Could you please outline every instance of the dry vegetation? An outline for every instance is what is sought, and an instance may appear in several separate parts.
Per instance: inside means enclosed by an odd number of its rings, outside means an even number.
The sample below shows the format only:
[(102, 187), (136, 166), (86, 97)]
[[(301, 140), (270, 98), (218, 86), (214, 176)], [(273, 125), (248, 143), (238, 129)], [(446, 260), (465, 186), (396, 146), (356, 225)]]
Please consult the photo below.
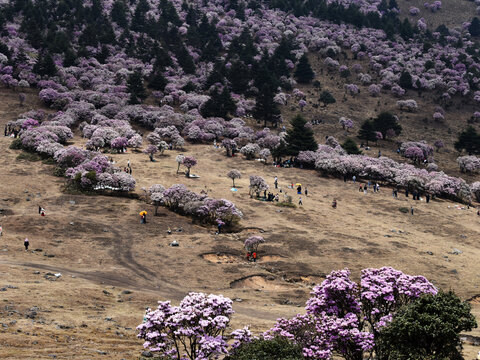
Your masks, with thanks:
[[(480, 272), (479, 220), (474, 209), (457, 210), (452, 202), (439, 200), (426, 204), (401, 195), (393, 201), (390, 189), (381, 187), (381, 193), (364, 195), (358, 192), (358, 185), (336, 179), (319, 177), (315, 171), (278, 168), (239, 158), (226, 158), (222, 151), (206, 145), (188, 145), (185, 154), (194, 155), (200, 162), (193, 172), (200, 175), (200, 179), (187, 179), (176, 172), (175, 151), (169, 151), (153, 163), (142, 153), (112, 154), (114, 160), (123, 167), (130, 158), (140, 197), (142, 187), (160, 183), (166, 186), (181, 182), (199, 193), (203, 189), (216, 198), (224, 197), (235, 202), (245, 215), (240, 232), (216, 235), (212, 227), (205, 227), (160, 207), (159, 216), (150, 216), (146, 225), (140, 225), (138, 212), (145, 209), (153, 215), (153, 207), (140, 200), (114, 197), (75, 195), (62, 192), (64, 179), (53, 176), (53, 167), (40, 161), (18, 160), (19, 151), (9, 149), (10, 138), (0, 137), (1, 226), (4, 230), (0, 251), (2, 302), (0, 306), (1, 358), (12, 359), (69, 359), (90, 359), (94, 358), (133, 359), (139, 356), (142, 343), (135, 338), (135, 326), (141, 322), (145, 306), (154, 307), (157, 300), (171, 299), (176, 303), (189, 291), (220, 293), (235, 299), (234, 326), (250, 324), (255, 332), (266, 330), (278, 316), (289, 316), (301, 311), (311, 286), (319, 282), (333, 269), (349, 267), (358, 275), (361, 268), (389, 265), (411, 274), (422, 274), (444, 289), (453, 289), (466, 300), (477, 295)], [(299, 182), (310, 189), (302, 207), (284, 208), (251, 199), (248, 194), (248, 177), (251, 173), (264, 176), (272, 187), (275, 174), (283, 190), (298, 200), (286, 184)], [(365, 98), (342, 102), (341, 90), (335, 90), (334, 81), (325, 81), (324, 88), (332, 88), (338, 101), (322, 115), (327, 123), (315, 127), (319, 141), (325, 134), (334, 133), (340, 138), (344, 136), (337, 124), (339, 115), (348, 115), (358, 121), (367, 116), (374, 116), (377, 99)], [(0, 126), (37, 104), (33, 93), (29, 94), (26, 106), (18, 107), (15, 93), (1, 91)], [(260, 249), (258, 263), (244, 261), (243, 240), (253, 234), (261, 234), (268, 241)], [(403, 121), (408, 139), (419, 139), (424, 132), (415, 126), (429, 113), (422, 111)], [(238, 181), (238, 193), (230, 192), (231, 180), (225, 176), (232, 167), (240, 170), (244, 177)], [(438, 161), (440, 166), (455, 174), (454, 154), (445, 152)], [(455, 130), (464, 126), (453, 120), (453, 111), (446, 124), (435, 125), (437, 134), (445, 135), (449, 126)], [(400, 212), (398, 208), (415, 206), (415, 216)], [(466, 345), (467, 359), (472, 359), (478, 348)], [(32, 252), (23, 251), (23, 238), (30, 238)], [(47, 217), (38, 216), (38, 204), (46, 208)], [(329, 204), (336, 196), (339, 207), (334, 211)], [(382, 144), (382, 153), (394, 149), (393, 145)], [(174, 238), (181, 244), (177, 248), (167, 246)], [(455, 112), (463, 120), (469, 110)], [(478, 301), (473, 300), (475, 313), (479, 314)], [(394, 103), (389, 97), (382, 98), (380, 102)], [(77, 135), (73, 142), (80, 146), (82, 141)], [(452, 254), (454, 248), (461, 250), (459, 255)], [(425, 100), (423, 108), (434, 105)], [(48, 274), (62, 273), (58, 279)], [(168, 228), (173, 230), (172, 236), (165, 233)]]

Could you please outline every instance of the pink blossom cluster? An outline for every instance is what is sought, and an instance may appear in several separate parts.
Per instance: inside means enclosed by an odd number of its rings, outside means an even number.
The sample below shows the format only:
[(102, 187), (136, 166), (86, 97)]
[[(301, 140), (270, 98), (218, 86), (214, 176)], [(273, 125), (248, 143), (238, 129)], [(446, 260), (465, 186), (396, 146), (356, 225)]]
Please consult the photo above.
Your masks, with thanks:
[(206, 196), (208, 195), (198, 194), (188, 189), (184, 184), (176, 184), (162, 192), (162, 196), (161, 201), (164, 206), (175, 212), (186, 215), (197, 217), (206, 222), (215, 223), (219, 220), (228, 226), (237, 222), (243, 217), (242, 213), (231, 201), (224, 199), (213, 199)]

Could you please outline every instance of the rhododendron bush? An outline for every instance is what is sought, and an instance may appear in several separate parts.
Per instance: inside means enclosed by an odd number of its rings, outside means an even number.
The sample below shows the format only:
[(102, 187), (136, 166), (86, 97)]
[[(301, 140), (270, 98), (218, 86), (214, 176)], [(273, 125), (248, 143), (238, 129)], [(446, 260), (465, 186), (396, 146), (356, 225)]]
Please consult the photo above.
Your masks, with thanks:
[(223, 354), (228, 354), (229, 350), (237, 345), (239, 341), (248, 342), (252, 337), (247, 327), (233, 331), (231, 335), (236, 341), (230, 346), (227, 341), (226, 331), (234, 312), (232, 308), (232, 300), (221, 295), (216, 295), (191, 292), (183, 299), (178, 306), (172, 306), (169, 301), (164, 302), (160, 301), (156, 310), (148, 309), (143, 323), (137, 327), (138, 337), (145, 340), (144, 347), (155, 353), (159, 353), (163, 357), (175, 359), (207, 360)]
[(229, 226), (238, 222), (243, 216), (242, 212), (231, 202), (225, 199), (214, 199), (210, 198), (205, 194), (198, 194), (190, 190), (183, 184), (176, 184), (162, 192), (161, 203), (174, 212), (199, 218), (203, 221), (209, 223), (216, 224), (218, 220), (222, 221), (225, 225)]
[(373, 350), (378, 358), (382, 358), (383, 350), (378, 342), (382, 327), (388, 325), (394, 315), (402, 306), (411, 302), (424, 294), (437, 294), (437, 289), (422, 276), (411, 276), (389, 267), (385, 267), (378, 269), (362, 269), (361, 280), (359, 284), (351, 280), (349, 270), (333, 271), (321, 284), (316, 286), (311, 293), (312, 297), (306, 302), (306, 315), (298, 315), (290, 319), (279, 319), (274, 327), (263, 335), (267, 339), (276, 336), (285, 337), (302, 346), (304, 356), (308, 359), (331, 359), (334, 352), (349, 360), (362, 359), (364, 354), (370, 354)]

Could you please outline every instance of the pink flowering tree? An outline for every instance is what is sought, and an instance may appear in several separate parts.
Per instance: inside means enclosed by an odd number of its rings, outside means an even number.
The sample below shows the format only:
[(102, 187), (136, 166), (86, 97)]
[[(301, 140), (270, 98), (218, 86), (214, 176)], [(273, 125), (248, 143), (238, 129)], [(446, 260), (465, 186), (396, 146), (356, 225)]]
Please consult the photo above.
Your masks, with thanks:
[(441, 140), (439, 139), (434, 142), (434, 147), (436, 148), (436, 152), (439, 152), (440, 149), (444, 147), (444, 142)]
[(353, 128), (354, 124), (354, 122), (350, 119), (343, 117), (342, 116), (339, 120), (339, 124), (341, 125), (343, 129), (348, 131), (349, 129)]
[(421, 148), (414, 146), (407, 148), (404, 153), (404, 156), (407, 158), (411, 159), (414, 163), (418, 163), (424, 160), (425, 158), (424, 154)]
[(334, 352), (349, 360), (356, 360), (363, 359), (363, 355), (374, 352), (377, 358), (387, 358), (388, 350), (382, 347), (380, 340), (382, 328), (389, 324), (396, 312), (403, 306), (410, 303), (424, 294), (437, 294), (437, 289), (422, 276), (413, 276), (407, 275), (390, 267), (384, 267), (379, 269), (366, 269), (362, 271), (360, 284), (350, 280), (350, 271), (346, 269), (330, 273), (322, 283), (314, 288), (311, 293), (312, 297), (306, 302), (306, 315), (298, 315), (291, 319), (279, 319), (274, 327), (265, 333), (264, 337), (268, 339), (277, 336), (285, 337), (301, 346), (306, 359), (331, 359)]
[(186, 177), (190, 177), (190, 174), (191, 168), (197, 165), (197, 161), (194, 157), (190, 156), (185, 156), (183, 159), (182, 164), (187, 168)]
[(457, 158), (457, 162), (460, 168), (461, 172), (468, 173), (475, 173), (479, 171), (480, 171), (480, 158), (477, 157), (472, 155), (473, 156), (465, 156), (459, 157)]
[(156, 310), (148, 309), (144, 322), (137, 327), (138, 337), (144, 340), (144, 348), (164, 358), (197, 360), (202, 359), (209, 359), (228, 354), (229, 347), (228, 338), (225, 333), (234, 312), (232, 308), (232, 300), (221, 295), (207, 295), (203, 293), (195, 293), (191, 292), (183, 299), (178, 306), (172, 306), (169, 301), (160, 302)]
[(148, 190), (149, 197), (155, 208), (155, 217), (158, 213), (158, 208), (161, 204), (163, 199), (163, 193), (165, 190), (164, 186), (160, 184), (156, 184), (151, 186)]
[(250, 196), (252, 197), (254, 193), (258, 198), (260, 196), (260, 192), (264, 191), (269, 189), (269, 187), (265, 180), (261, 177), (256, 175), (252, 175), (249, 179), (250, 179), (250, 186), (249, 184), (250, 192)]
[(228, 139), (224, 139), (221, 143), (221, 146), (225, 148), (227, 157), (233, 156), (232, 155), (235, 150), (237, 146), (236, 142), (234, 140), (230, 139), (226, 138)]
[(128, 144), (128, 139), (125, 137), (118, 137), (114, 139), (113, 139), (111, 143), (111, 147), (119, 152), (121, 152), (123, 153)]
[(142, 146), (143, 141), (142, 137), (138, 134), (136, 134), (129, 139), (127, 145), (132, 148), (136, 150)]
[(253, 252), (257, 252), (258, 250), (258, 246), (263, 243), (265, 243), (265, 241), (263, 237), (261, 236), (251, 236), (244, 241), (244, 246), (247, 251), (248, 252), (252, 253)]
[(177, 171), (176, 173), (178, 174), (181, 164), (182, 164), (185, 157), (183, 154), (179, 154), (178, 156), (177, 154), (175, 161), (176, 159), (177, 165)]
[(151, 161), (152, 160), (153, 162), (153, 157), (158, 151), (158, 150), (157, 146), (153, 145), (148, 145), (142, 152), (148, 155), (149, 155)]
[(231, 169), (227, 174), (227, 178), (228, 176), (231, 180), (232, 179), (233, 184), (233, 188), (235, 188), (235, 179), (240, 179), (241, 177), (241, 172), (235, 169)]

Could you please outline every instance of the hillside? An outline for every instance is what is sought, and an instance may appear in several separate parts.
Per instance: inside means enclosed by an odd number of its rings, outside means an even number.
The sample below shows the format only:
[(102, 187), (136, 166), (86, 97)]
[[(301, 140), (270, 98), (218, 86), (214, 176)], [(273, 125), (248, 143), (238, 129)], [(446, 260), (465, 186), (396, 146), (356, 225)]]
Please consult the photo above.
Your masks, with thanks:
[[(427, 10), (419, 1), (255, 1), (218, 0), (196, 4), (178, 0), (99, 1), (17, 0), (0, 4), (0, 127), (12, 134), (0, 137), (0, 225), (3, 231), (0, 250), (1, 291), (4, 304), (0, 309), (1, 359), (139, 359), (143, 341), (135, 336), (146, 310), (170, 299), (176, 306), (190, 291), (224, 295), (233, 300), (234, 315), (229, 330), (248, 326), (257, 335), (273, 327), (276, 319), (302, 313), (313, 288), (324, 281), (332, 271), (348, 268), (357, 282), (362, 269), (392, 267), (407, 274), (423, 276), (439, 289), (453, 291), (472, 305), (472, 313), (480, 320), (479, 290), (480, 222), (478, 196), (480, 135), (472, 141), (472, 171), (461, 172), (456, 158), (468, 154), (454, 149), (459, 134), (469, 127), (480, 133), (480, 22), (475, 26), (475, 3), (463, 0), (446, 3), (432, 2)], [(392, 114), (403, 128), (362, 148), (363, 156), (346, 154), (340, 145), (350, 138), (360, 145), (359, 131), (366, 120), (374, 119), (383, 111)], [(290, 121), (299, 114), (309, 122), (297, 130), (305, 140), (313, 130), (314, 148), (297, 148)], [(252, 175), (261, 176), (280, 202), (268, 202), (252, 195)], [(473, 359), (478, 351), (480, 332), (477, 328), (464, 339), (464, 359)], [(256, 263), (246, 260), (245, 240), (252, 236), (263, 236)], [(420, 159), (408, 159), (396, 150), (409, 141), (427, 149)], [(315, 75), (302, 82), (298, 72), (301, 63), (310, 65)], [(359, 190), (368, 181), (379, 184), (380, 192)], [(233, 185), (227, 174), (234, 168), (242, 174)], [(415, 103), (413, 111), (401, 110), (397, 101)], [(340, 118), (352, 119), (353, 128), (342, 129)], [(336, 101), (328, 104), (319, 98), (328, 91)], [(290, 160), (294, 167), (275, 167), (272, 163)], [(421, 201), (405, 195), (405, 191), (419, 192)], [(140, 223), (140, 212), (148, 211), (147, 224)], [(175, 193), (175, 183), (186, 185), (186, 191)], [(411, 6), (420, 8), (416, 16), (407, 15)], [(440, 139), (444, 145), (437, 153), (432, 146)], [(302, 204), (295, 188), (302, 183)], [(27, 236), (31, 246), (26, 252), (22, 243)], [(199, 177), (185, 177), (187, 170)], [(378, 137), (379, 127), (369, 132)], [(40, 217), (39, 206), (47, 213)]]

